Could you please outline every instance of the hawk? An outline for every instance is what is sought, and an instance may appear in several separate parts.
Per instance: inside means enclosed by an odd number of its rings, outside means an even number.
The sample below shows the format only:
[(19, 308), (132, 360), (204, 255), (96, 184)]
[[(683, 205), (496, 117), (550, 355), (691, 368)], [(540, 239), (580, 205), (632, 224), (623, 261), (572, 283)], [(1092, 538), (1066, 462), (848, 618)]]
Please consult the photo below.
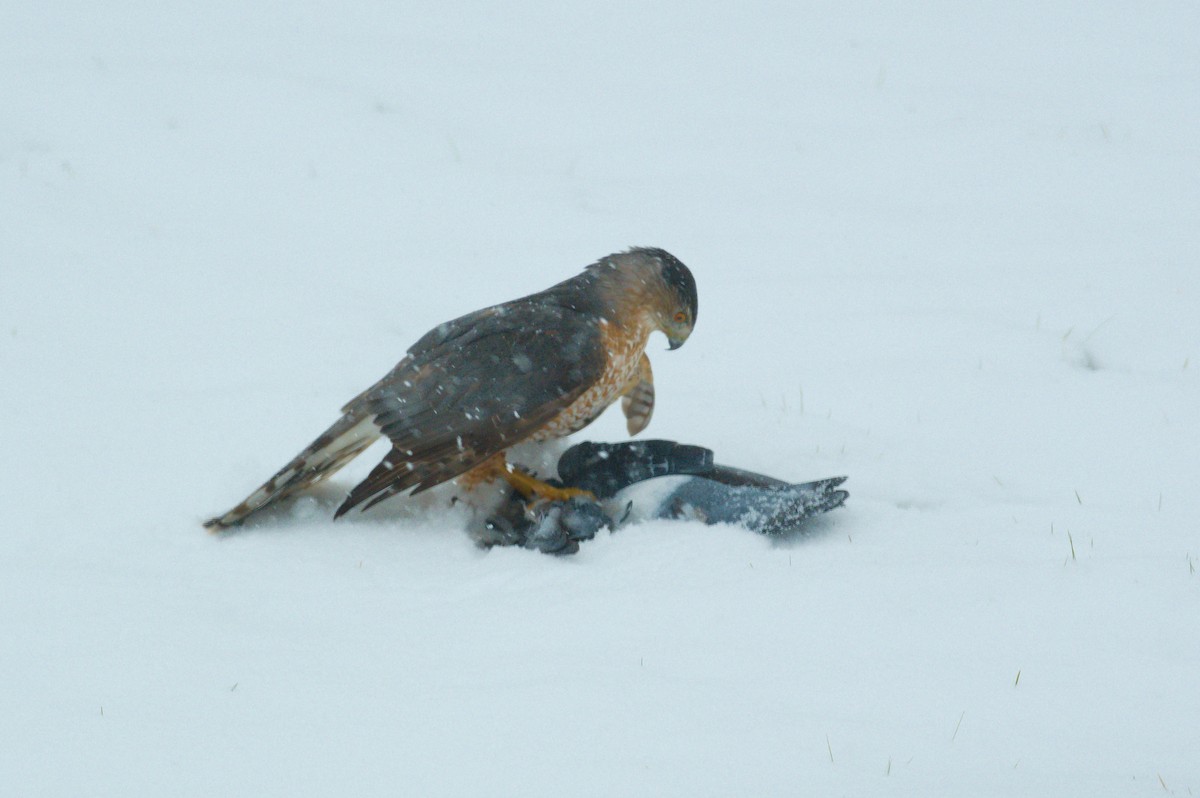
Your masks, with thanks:
[(419, 339), (390, 373), (342, 407), (342, 417), (242, 503), (203, 524), (215, 532), (239, 525), (251, 515), (330, 476), (384, 435), (392, 449), (336, 510), (335, 519), (360, 504), (363, 510), (408, 489), (414, 494), (456, 478), (470, 484), (502, 478), (528, 498), (566, 499), (583, 491), (555, 488), (509, 466), (504, 452), (519, 443), (564, 437), (586, 426), (620, 397), (631, 436), (649, 424), (654, 404), (653, 376), (645, 348), (651, 332), (663, 331), (673, 351), (690, 336), (697, 314), (697, 287), (689, 268), (662, 248), (635, 248), (600, 259), (575, 276), (535, 294), (477, 311), (439, 325)]

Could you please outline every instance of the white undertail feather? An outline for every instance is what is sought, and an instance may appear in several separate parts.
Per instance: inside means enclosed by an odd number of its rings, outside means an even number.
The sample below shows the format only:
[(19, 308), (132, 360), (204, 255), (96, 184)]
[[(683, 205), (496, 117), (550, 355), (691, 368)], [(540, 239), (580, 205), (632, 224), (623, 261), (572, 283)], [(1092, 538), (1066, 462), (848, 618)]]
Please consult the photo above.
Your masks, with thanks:
[(347, 413), (283, 468), (242, 502), (224, 514), (206, 521), (204, 526), (217, 531), (238, 525), (255, 512), (311, 486), (331, 475), (369, 447), (382, 434), (371, 416), (364, 417), (354, 413)]

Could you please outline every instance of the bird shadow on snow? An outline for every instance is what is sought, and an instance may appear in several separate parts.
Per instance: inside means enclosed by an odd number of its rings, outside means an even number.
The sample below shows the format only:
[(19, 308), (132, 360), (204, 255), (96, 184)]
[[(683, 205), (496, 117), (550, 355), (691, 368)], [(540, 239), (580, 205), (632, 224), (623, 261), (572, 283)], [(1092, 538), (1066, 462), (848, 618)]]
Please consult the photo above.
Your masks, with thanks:
[(213, 534), (219, 539), (256, 534), (278, 534), (299, 532), (317, 525), (334, 527), (334, 534), (340, 529), (372, 530), (415, 529), (437, 526), (465, 532), (472, 519), (472, 511), (460, 502), (455, 502), (452, 491), (434, 489), (416, 496), (397, 496), (364, 512), (352, 511), (334, 521), (334, 514), (348, 493), (346, 486), (333, 483), (322, 483), (305, 490), (302, 494), (261, 509), (242, 525)]
[(807, 519), (798, 527), (781, 534), (766, 536), (774, 548), (791, 549), (826, 539), (838, 532), (838, 519), (841, 513), (839, 508), (831, 512), (815, 517)]
[[(308, 489), (302, 494), (261, 510), (243, 525), (213, 534), (218, 539), (264, 535), (285, 535), (313, 531), (316, 526), (323, 533), (336, 535), (340, 530), (389, 534), (396, 532), (417, 532), (435, 529), (440, 533), (456, 533), (471, 539), (473, 525), (482, 524), (485, 512), (457, 499), (457, 493), (450, 487), (436, 488), (415, 496), (397, 496), (364, 512), (353, 511), (334, 521), (334, 513), (345, 499), (347, 487), (334, 483), (322, 483)], [(731, 542), (742, 536), (761, 538), (773, 548), (789, 549), (826, 539), (838, 531), (840, 511), (806, 519), (797, 527), (782, 533), (762, 534), (735, 524), (709, 524), (693, 519), (648, 519), (610, 530), (615, 536), (638, 527), (663, 525), (678, 535), (706, 531), (716, 535), (727, 534)]]

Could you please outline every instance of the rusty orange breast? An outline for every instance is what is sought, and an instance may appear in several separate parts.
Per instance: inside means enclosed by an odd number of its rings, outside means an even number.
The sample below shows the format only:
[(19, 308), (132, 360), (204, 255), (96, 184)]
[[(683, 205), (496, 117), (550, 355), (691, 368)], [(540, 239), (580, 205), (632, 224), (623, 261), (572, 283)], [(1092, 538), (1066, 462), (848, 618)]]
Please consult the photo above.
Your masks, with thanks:
[(650, 333), (649, 325), (642, 323), (629, 330), (603, 319), (599, 323), (606, 356), (606, 366), (600, 379), (531, 438), (537, 442), (569, 435), (588, 425), (622, 395), (639, 374), (639, 363)]

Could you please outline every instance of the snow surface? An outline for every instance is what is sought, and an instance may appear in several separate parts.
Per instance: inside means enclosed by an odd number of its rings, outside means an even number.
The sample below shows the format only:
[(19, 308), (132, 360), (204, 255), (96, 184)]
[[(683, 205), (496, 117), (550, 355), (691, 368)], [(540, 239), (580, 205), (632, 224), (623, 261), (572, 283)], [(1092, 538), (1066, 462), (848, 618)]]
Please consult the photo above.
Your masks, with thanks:
[[(1196, 795), (1200, 790), (1200, 11), (1197, 3), (1060, 3), (501, 4), (13, 2), (0, 5), (0, 604), (0, 794), (17, 796), (410, 795)], [(420, 334), (448, 317), (550, 285), (604, 254), (636, 243), (666, 247), (694, 269), (702, 298), (696, 335), (678, 352), (653, 351), (659, 402), (648, 435), (710, 445), (722, 462), (798, 481), (847, 473), (850, 502), (804, 538), (777, 544), (735, 528), (655, 522), (597, 538), (571, 559), (473, 547), (459, 516), (392, 503), (333, 525), (329, 511), (371, 463), (362, 462), (284, 516), (228, 540), (206, 535), (199, 521), (239, 500), (336, 418), (337, 407), (385, 372)], [(585, 433), (594, 440), (622, 439), (622, 418), (613, 410)]]

